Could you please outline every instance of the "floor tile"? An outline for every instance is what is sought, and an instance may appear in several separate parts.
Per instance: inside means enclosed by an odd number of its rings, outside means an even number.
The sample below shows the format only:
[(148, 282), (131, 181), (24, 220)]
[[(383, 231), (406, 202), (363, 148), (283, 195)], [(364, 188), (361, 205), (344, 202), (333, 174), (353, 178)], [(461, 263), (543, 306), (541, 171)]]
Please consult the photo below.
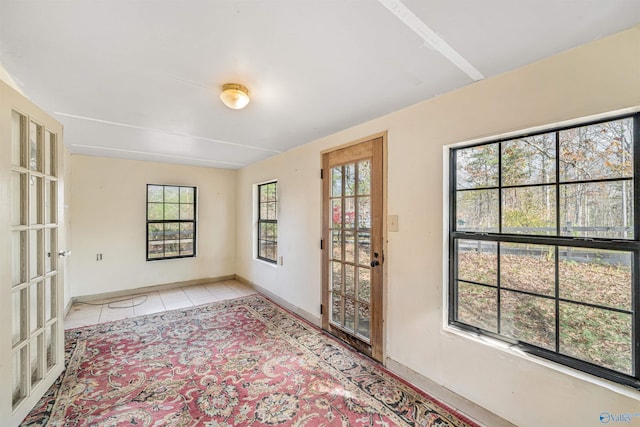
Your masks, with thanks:
[(166, 309), (158, 292), (151, 292), (144, 295), (148, 298), (142, 304), (138, 305), (134, 305), (133, 309), (136, 316), (156, 313), (166, 311)]
[(193, 303), (189, 299), (185, 293), (181, 288), (172, 289), (159, 291), (159, 294), (167, 310), (171, 310), (189, 307), (193, 306)]

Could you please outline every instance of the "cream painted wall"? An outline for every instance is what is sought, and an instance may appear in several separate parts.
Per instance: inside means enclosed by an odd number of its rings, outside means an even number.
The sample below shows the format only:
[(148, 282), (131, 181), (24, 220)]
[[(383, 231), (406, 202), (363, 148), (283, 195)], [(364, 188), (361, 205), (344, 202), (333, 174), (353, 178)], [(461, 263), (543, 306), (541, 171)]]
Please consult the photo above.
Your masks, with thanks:
[[(444, 235), (443, 150), (447, 145), (622, 109), (640, 107), (640, 26), (558, 55), (500, 76), (475, 83), (459, 90), (363, 124), (241, 169), (237, 178), (238, 218), (237, 273), (315, 316), (319, 316), (320, 296), (321, 181), (319, 177), (321, 151), (383, 131), (388, 131), (388, 214), (399, 215), (400, 232), (389, 233), (386, 257), (386, 353), (388, 357), (520, 426), (598, 426), (600, 412), (640, 413), (640, 393), (620, 386), (609, 386), (606, 382), (532, 359), (464, 335), (455, 334), (443, 328), (443, 295), (445, 287)], [(275, 267), (253, 259), (253, 183), (277, 178), (280, 190), (279, 249), (285, 265)]]
[[(72, 235), (71, 240), (71, 292), (73, 296), (79, 296), (133, 289), (146, 286), (235, 274), (236, 204), (236, 171), (158, 163), (72, 155), (71, 198)], [(188, 185), (198, 187), (197, 257), (192, 258), (147, 262), (145, 250), (146, 184), (163, 184)], [(95, 261), (98, 253), (103, 254), (103, 261)]]

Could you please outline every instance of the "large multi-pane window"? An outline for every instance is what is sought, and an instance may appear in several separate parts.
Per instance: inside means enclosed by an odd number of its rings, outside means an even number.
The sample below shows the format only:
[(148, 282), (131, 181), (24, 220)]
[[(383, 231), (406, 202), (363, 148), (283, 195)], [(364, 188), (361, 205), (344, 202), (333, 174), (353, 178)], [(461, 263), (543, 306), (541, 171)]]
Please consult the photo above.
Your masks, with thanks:
[(277, 263), (278, 217), (277, 182), (271, 182), (258, 185), (258, 246), (257, 255), (258, 258), (273, 263)]
[(190, 257), (195, 256), (196, 240), (196, 187), (147, 184), (147, 261), (153, 260)]
[(450, 280), (449, 322), (462, 328), (506, 341), (532, 353), (605, 378), (636, 387), (640, 387), (640, 361), (639, 214), (637, 182), (639, 178), (640, 115), (635, 115), (453, 149), (451, 153)]

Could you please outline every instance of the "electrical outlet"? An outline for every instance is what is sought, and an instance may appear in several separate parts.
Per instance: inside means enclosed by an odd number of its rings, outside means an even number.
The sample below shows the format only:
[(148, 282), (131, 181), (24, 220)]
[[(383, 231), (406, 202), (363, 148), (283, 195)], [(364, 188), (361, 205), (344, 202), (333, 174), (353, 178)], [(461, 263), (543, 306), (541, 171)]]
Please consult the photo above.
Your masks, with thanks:
[(101, 261), (102, 259), (102, 254), (100, 253), (99, 252), (96, 256), (96, 261)]

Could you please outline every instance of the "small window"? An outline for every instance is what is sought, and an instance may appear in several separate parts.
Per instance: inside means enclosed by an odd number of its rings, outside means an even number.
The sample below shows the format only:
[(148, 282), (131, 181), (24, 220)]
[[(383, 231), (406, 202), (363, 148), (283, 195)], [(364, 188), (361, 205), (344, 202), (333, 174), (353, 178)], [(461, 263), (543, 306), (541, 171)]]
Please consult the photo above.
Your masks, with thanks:
[(610, 380), (636, 387), (640, 386), (640, 267), (637, 262), (640, 252), (638, 189), (640, 165), (640, 115), (558, 129), (451, 150), (450, 285), (449, 322), (461, 328), (512, 343), (531, 353)]
[(258, 245), (257, 258), (273, 263), (277, 263), (277, 237), (278, 233), (277, 214), (278, 210), (277, 189), (277, 181), (258, 185)]
[(177, 258), (194, 257), (196, 245), (196, 187), (160, 185), (147, 184), (147, 261)]

